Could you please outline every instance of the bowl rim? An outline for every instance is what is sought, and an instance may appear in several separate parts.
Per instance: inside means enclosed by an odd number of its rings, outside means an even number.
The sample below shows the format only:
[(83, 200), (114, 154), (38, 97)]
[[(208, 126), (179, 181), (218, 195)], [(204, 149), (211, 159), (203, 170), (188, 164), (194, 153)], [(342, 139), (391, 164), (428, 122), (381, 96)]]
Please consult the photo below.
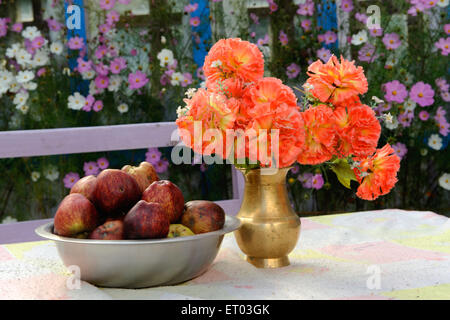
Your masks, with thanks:
[(241, 225), (240, 219), (234, 216), (225, 215), (225, 223), (222, 229), (210, 232), (190, 236), (170, 238), (155, 239), (117, 240), (82, 239), (66, 237), (57, 235), (52, 232), (53, 228), (53, 221), (40, 226), (35, 229), (35, 233), (39, 236), (43, 238), (60, 242), (83, 244), (98, 244), (102, 245), (111, 244), (119, 245), (154, 244), (159, 244), (179, 242), (192, 241), (215, 236), (221, 236), (239, 229)]

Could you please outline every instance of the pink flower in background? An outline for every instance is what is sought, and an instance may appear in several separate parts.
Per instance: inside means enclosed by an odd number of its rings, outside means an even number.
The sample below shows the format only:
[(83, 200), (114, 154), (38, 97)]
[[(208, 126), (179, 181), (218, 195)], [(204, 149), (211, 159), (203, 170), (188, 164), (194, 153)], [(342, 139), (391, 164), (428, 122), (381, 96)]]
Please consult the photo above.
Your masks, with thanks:
[(398, 34), (394, 33), (388, 33), (387, 35), (386, 33), (382, 40), (388, 50), (394, 50), (398, 48), (401, 44), (400, 38)]
[(287, 35), (282, 29), (279, 34), (279, 39), (280, 43), (284, 46), (288, 44), (289, 40)]
[(198, 8), (198, 3), (192, 3), (194, 4), (189, 4), (184, 7), (184, 12), (189, 13), (191, 13), (197, 10)]
[(434, 117), (433, 117), (436, 122), (438, 127), (439, 127), (439, 132), (441, 135), (446, 136), (448, 135), (450, 126), (446, 118), (446, 110), (441, 106), (439, 106)]
[(379, 37), (383, 35), (383, 29), (381, 28), (379, 29), (369, 29), (369, 35), (373, 37)]
[(330, 58), (331, 58), (332, 54), (330, 50), (325, 48), (322, 48), (318, 50), (317, 53), (318, 58), (322, 60), (325, 63), (327, 63)]
[(200, 66), (197, 70), (196, 75), (199, 79), (203, 80), (207, 79), (206, 78), (204, 74), (202, 66), (201, 68)]
[(450, 92), (448, 91), (442, 91), (441, 94), (441, 98), (446, 102), (450, 102)]
[(154, 166), (156, 172), (159, 173), (163, 173), (167, 171), (169, 166), (169, 162), (165, 159), (161, 159), (155, 163)]
[(128, 4), (132, 1), (130, 0), (118, 0), (119, 3), (127, 5)]
[(107, 24), (111, 25), (110, 26), (114, 24), (114, 23), (119, 21), (120, 15), (117, 11), (113, 10), (112, 10), (107, 13), (106, 18)]
[(103, 108), (103, 102), (100, 100), (99, 100), (95, 101), (95, 102), (92, 109), (96, 112), (98, 112), (102, 110)]
[(79, 57), (78, 59), (77, 57), (77, 69), (79, 73), (83, 73), (92, 70), (92, 61), (90, 60), (86, 61), (83, 59)]
[(337, 34), (332, 31), (328, 31), (324, 34), (324, 38), (325, 44), (331, 44), (335, 42), (336, 42), (337, 38)]
[(309, 19), (304, 19), (306, 20), (302, 20), (301, 25), (301, 26), (304, 30), (305, 31), (310, 31), (311, 29), (311, 20)]
[(79, 50), (83, 49), (84, 45), (84, 39), (80, 37), (76, 36), (69, 39), (68, 44), (69, 49), (74, 50)]
[(89, 162), (85, 162), (83, 167), (84, 173), (85, 171), (85, 176), (92, 175), (96, 175), (100, 172), (100, 168), (98, 166), (97, 162), (91, 161)]
[(368, 62), (372, 62), (378, 58), (378, 55), (375, 55), (375, 52), (376, 48), (371, 43), (367, 42), (358, 52), (358, 59), (361, 61)]
[(98, 46), (95, 52), (95, 57), (100, 60), (101, 59), (106, 55), (108, 47), (105, 45), (101, 45), (99, 46)]
[(15, 32), (20, 33), (23, 29), (23, 24), (21, 23), (16, 23), (12, 25), (11, 30)]
[(189, 22), (191, 26), (196, 27), (200, 25), (200, 21), (201, 22), (199, 17), (193, 17), (191, 18), (190, 18)]
[(410, 93), (410, 97), (411, 99), (422, 107), (431, 106), (434, 102), (434, 91), (430, 85), (425, 83), (421, 81), (417, 83), (411, 88)]
[(264, 37), (257, 40), (257, 45), (260, 49), (266, 44), (268, 44), (270, 39), (269, 40), (269, 36), (267, 33)]
[(398, 116), (398, 120), (399, 124), (400, 124), (404, 127), (409, 127), (411, 124), (414, 117), (414, 116), (413, 112), (404, 112)]
[(444, 26), (444, 30), (447, 35), (449, 35), (450, 33), (450, 24), (445, 24)]
[(307, 16), (312, 16), (314, 13), (314, 2), (311, 0), (306, 0), (306, 2), (302, 4), (299, 4), (299, 7), (296, 13), (300, 15)]
[(440, 50), (442, 55), (447, 56), (450, 52), (450, 37), (446, 37), (448, 38), (440, 38), (438, 42), (435, 43), (435, 47)]
[(121, 57), (116, 57), (118, 58), (115, 58), (111, 61), (110, 68), (111, 73), (115, 74), (119, 74), (121, 71), (127, 67), (127, 63), (125, 58)]
[(51, 31), (56, 31), (54, 32), (61, 30), (63, 26), (63, 24), (56, 20), (51, 18), (50, 18), (46, 20), (48, 27)]
[(161, 152), (157, 149), (159, 148), (149, 148), (145, 155), (146, 156), (146, 160), (145, 161), (150, 163), (153, 165), (155, 165), (161, 158)]
[(340, 7), (342, 11), (347, 12), (351, 12), (353, 9), (354, 8), (352, 0), (343, 0), (341, 1), (341, 5)]
[(357, 12), (359, 13), (355, 13), (355, 19), (364, 24), (366, 24), (368, 18), (366, 14), (362, 13)]
[(201, 172), (205, 172), (207, 169), (207, 164), (205, 163), (201, 163), (200, 166), (200, 170)]
[(290, 172), (293, 174), (298, 174), (298, 173), (300, 169), (301, 168), (297, 165), (295, 165), (291, 168)]
[(100, 169), (103, 170), (108, 168), (109, 166), (109, 162), (107, 158), (103, 157), (97, 160), (97, 164)]
[(99, 25), (98, 28), (101, 33), (105, 34), (111, 30), (111, 25), (107, 23), (106, 23)]
[(312, 188), (312, 183), (311, 179), (314, 175), (312, 173), (306, 172), (306, 173), (301, 174), (296, 178), (303, 184), (301, 185), (305, 188)]
[(84, 111), (89, 112), (93, 109), (92, 108), (93, 103), (94, 105), (95, 99), (93, 95), (88, 95), (85, 100), (85, 104), (82, 109)]
[(184, 73), (183, 74), (183, 79), (180, 84), (183, 87), (185, 87), (191, 84), (192, 84), (192, 74), (188, 72)]
[(63, 181), (65, 188), (71, 189), (75, 183), (79, 180), (80, 180), (80, 178), (79, 174), (74, 172), (69, 172), (71, 173), (66, 174), (63, 180)]
[(6, 36), (8, 28), (8, 24), (10, 20), (9, 18), (0, 18), (0, 37), (2, 37)]
[(408, 92), (405, 86), (397, 80), (393, 80), (384, 84), (382, 87), (385, 93), (384, 97), (385, 101), (390, 102), (403, 103), (408, 95)]
[(31, 47), (34, 49), (38, 49), (45, 45), (46, 41), (44, 37), (40, 36), (39, 36), (35, 38), (31, 41)]
[(112, 9), (115, 5), (115, 0), (99, 0), (99, 6), (104, 10), (108, 10)]
[(133, 56), (133, 57), (137, 55), (137, 50), (135, 49), (131, 49), (130, 51), (130, 55)]
[(423, 110), (423, 112), (422, 110), (419, 114), (419, 118), (423, 121), (425, 121), (429, 119), (429, 114), (428, 112)]
[(325, 41), (325, 37), (324, 34), (318, 34), (317, 38), (318, 36), (318, 42), (321, 43)]
[(448, 91), (450, 87), (450, 86), (447, 82), (445, 78), (437, 78), (435, 81), (435, 83), (441, 92), (442, 91)]
[(106, 76), (98, 75), (95, 79), (95, 84), (97, 88), (104, 89), (108, 87), (109, 83), (109, 78)]
[(259, 18), (256, 14), (252, 12), (251, 14), (250, 12), (250, 17), (252, 20), (254, 24), (259, 24)]
[(128, 80), (130, 89), (138, 89), (142, 87), (146, 84), (147, 84), (149, 80), (148, 79), (145, 74), (138, 70), (134, 73), (130, 73), (128, 76)]
[(398, 142), (392, 145), (391, 146), (397, 156), (401, 159), (407, 154), (407, 149), (406, 145), (400, 142)]
[(102, 76), (107, 76), (109, 72), (109, 67), (103, 64), (104, 63), (100, 63), (96, 65), (95, 64), (94, 68), (97, 73)]
[(301, 70), (300, 66), (295, 63), (291, 63), (287, 68), (286, 70), (286, 74), (290, 80), (297, 77)]
[(46, 73), (46, 69), (47, 68), (43, 67), (39, 69), (36, 74), (38, 76), (36, 77), (40, 77)]
[(267, 0), (269, 6), (270, 12), (270, 13), (274, 12), (278, 10), (278, 5), (272, 0)]
[(324, 180), (322, 175), (320, 174), (315, 174), (311, 179), (311, 188), (313, 188), (317, 190), (321, 189), (324, 184)]

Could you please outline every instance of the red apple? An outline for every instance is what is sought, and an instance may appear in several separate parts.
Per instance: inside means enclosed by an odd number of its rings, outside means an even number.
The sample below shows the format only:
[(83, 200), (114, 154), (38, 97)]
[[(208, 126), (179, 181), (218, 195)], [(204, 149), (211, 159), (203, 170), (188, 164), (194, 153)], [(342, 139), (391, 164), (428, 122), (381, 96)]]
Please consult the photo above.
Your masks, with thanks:
[(93, 230), (89, 236), (89, 239), (106, 240), (120, 240), (124, 239), (124, 228), (123, 221), (119, 220), (112, 220), (106, 222), (95, 229)]
[(94, 193), (96, 186), (97, 182), (97, 178), (93, 175), (89, 175), (82, 178), (74, 184), (70, 191), (70, 194), (74, 193), (78, 193), (83, 195), (92, 202), (94, 203)]
[(180, 189), (173, 183), (167, 180), (160, 180), (152, 183), (144, 192), (142, 196), (142, 200), (149, 202), (155, 202), (161, 204), (164, 210), (168, 216), (171, 223), (176, 222), (180, 217), (183, 212), (184, 206), (184, 198), (182, 193)]
[(138, 167), (128, 165), (124, 166), (121, 170), (126, 172), (133, 176), (136, 180), (140, 188), (141, 192), (144, 192), (147, 187), (153, 182), (159, 180), (157, 173), (152, 164), (144, 161), (140, 163)]
[(97, 227), (99, 219), (99, 215), (94, 205), (83, 194), (73, 193), (65, 197), (60, 204), (54, 218), (54, 231), (57, 235), (69, 237), (73, 237), (86, 238), (89, 233)]
[(142, 239), (163, 238), (167, 237), (169, 231), (170, 223), (166, 213), (160, 204), (152, 202), (148, 202), (141, 200), (130, 210), (123, 220), (126, 239)]
[(204, 200), (194, 200), (186, 203), (184, 212), (181, 218), (181, 223), (190, 229), (196, 234), (197, 234), (215, 231), (223, 228), (225, 221), (225, 212), (220, 206), (213, 202)]
[(97, 176), (97, 185), (95, 189), (94, 196), (96, 206), (107, 216), (112, 217), (118, 216), (126, 214), (129, 210), (141, 197), (141, 193), (138, 185), (136, 181), (132, 176), (125, 172), (117, 169), (106, 169)]

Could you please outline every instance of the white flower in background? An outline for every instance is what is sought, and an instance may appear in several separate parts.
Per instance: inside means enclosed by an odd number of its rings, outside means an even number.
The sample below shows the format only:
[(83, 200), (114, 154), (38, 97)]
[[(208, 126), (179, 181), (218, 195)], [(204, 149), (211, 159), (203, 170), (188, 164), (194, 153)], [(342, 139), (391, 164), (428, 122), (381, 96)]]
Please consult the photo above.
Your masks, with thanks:
[(17, 93), (22, 87), (21, 86), (17, 81), (15, 78), (14, 78), (12, 82), (10, 83), (9, 87), (9, 91), (13, 93)]
[(384, 114), (384, 117), (385, 123), (392, 123), (394, 118), (393, 117), (390, 112), (386, 114)]
[(189, 100), (190, 99), (193, 97), (197, 90), (196, 88), (189, 88), (185, 93), (185, 94)]
[(37, 67), (47, 65), (49, 61), (49, 57), (47, 52), (44, 50), (38, 50), (35, 54), (31, 63), (33, 67)]
[(31, 174), (31, 178), (33, 182), (37, 182), (39, 179), (41, 175), (39, 172), (35, 171), (34, 170)]
[(10, 85), (15, 79), (12, 73), (6, 70), (4, 71), (0, 71), (0, 95), (7, 92), (10, 87)]
[(157, 58), (159, 59), (161, 68), (162, 67), (166, 67), (165, 66), (173, 64), (174, 60), (174, 56), (172, 51), (168, 49), (164, 48), (158, 53)]
[(221, 60), (216, 60), (211, 63), (211, 67), (216, 68), (222, 65), (222, 64)]
[(200, 84), (200, 88), (206, 89), (206, 81), (202, 81)]
[(366, 42), (367, 42), (368, 38), (367, 32), (366, 30), (362, 30), (356, 34), (353, 35), (351, 39), (351, 43), (354, 45), (360, 45)]
[(375, 96), (372, 96), (372, 100), (377, 104), (384, 104), (384, 101)]
[(32, 58), (31, 54), (27, 51), (24, 49), (19, 49), (17, 53), (16, 54), (16, 60), (19, 65), (24, 66), (28, 64), (31, 64)]
[(68, 97), (68, 108), (70, 109), (77, 110), (81, 110), (85, 105), (85, 101), (86, 103), (85, 97), (80, 94), (79, 92), (75, 92), (74, 94)]
[(385, 120), (384, 124), (387, 129), (391, 130), (395, 130), (398, 126), (398, 121), (396, 117), (393, 117), (392, 121), (390, 122), (386, 122)]
[(94, 78), (96, 74), (95, 71), (91, 70), (89, 70), (84, 72), (80, 75), (82, 75), (82, 79), (86, 80), (90, 80)]
[(406, 111), (410, 111), (412, 112), (414, 111), (416, 107), (416, 103), (410, 99), (409, 99), (404, 102), (404, 107)]
[(438, 6), (443, 7), (447, 7), (449, 4), (449, 0), (438, 0), (437, 3)]
[(183, 77), (182, 73), (178, 72), (174, 72), (171, 77), (171, 83), (173, 86), (178, 85), (179, 85), (182, 80), (183, 82)]
[(428, 146), (433, 149), (436, 150), (440, 150), (442, 147), (442, 138), (437, 134), (433, 134), (429, 137), (428, 142)]
[(390, 67), (391, 68), (396, 65), (397, 61), (396, 60), (395, 55), (391, 54), (387, 59), (385, 65), (386, 67)]
[(70, 68), (66, 67), (64, 67), (62, 71), (62, 74), (69, 76), (71, 75), (71, 72)]
[(5, 224), (6, 224), (18, 222), (18, 220), (9, 216), (5, 216), (7, 217), (3, 218), (2, 222), (0, 223)]
[(33, 72), (28, 70), (24, 70), (26, 71), (19, 71), (16, 77), (17, 82), (22, 84), (33, 80), (35, 76)]
[(403, 75), (403, 83), (407, 84), (409, 85), (413, 83), (414, 77), (411, 73), (405, 73), (407, 74)]
[(32, 91), (36, 89), (37, 87), (37, 83), (32, 81), (22, 84), (22, 87), (27, 90)]
[(15, 107), (17, 108), (16, 109), (20, 111), (23, 114), (27, 114), (29, 110), (29, 106), (27, 105), (19, 105)]
[(46, 178), (51, 181), (55, 181), (59, 177), (59, 173), (56, 166), (52, 165), (50, 165), (44, 170), (44, 174), (45, 178)]
[(122, 114), (128, 112), (129, 108), (127, 104), (123, 103), (121, 103), (117, 108), (118, 111)]
[(6, 56), (10, 58), (14, 58), (21, 47), (19, 43), (14, 43), (11, 47), (7, 48), (6, 52)]
[(448, 173), (444, 173), (439, 179), (438, 181), (440, 186), (445, 189), (448, 190), (450, 190), (450, 174)]
[(89, 85), (89, 94), (92, 95), (100, 94), (104, 92), (104, 89), (102, 88), (98, 88), (95, 83), (95, 81), (91, 81)]
[(28, 100), (29, 96), (29, 93), (26, 91), (20, 91), (20, 92), (16, 94), (13, 100), (13, 103), (17, 106), (21, 106), (25, 104)]
[(166, 44), (166, 40), (165, 36), (161, 36), (161, 42), (162, 44)]
[(21, 33), (24, 38), (31, 40), (35, 38), (36, 37), (41, 36), (41, 32), (39, 31), (37, 27), (33, 26), (28, 26)]
[(177, 117), (179, 118), (185, 115), (189, 110), (189, 108), (187, 107), (178, 106), (177, 111), (176, 109)]
[(50, 52), (54, 54), (59, 55), (63, 52), (63, 44), (61, 42), (57, 41), (52, 43), (51, 42), (50, 48)]
[(121, 84), (122, 80), (123, 79), (119, 76), (115, 75), (109, 78), (109, 81), (108, 90), (112, 92), (117, 92)]
[(117, 33), (117, 29), (116, 28), (112, 28), (104, 35), (108, 38), (111, 39), (116, 37)]

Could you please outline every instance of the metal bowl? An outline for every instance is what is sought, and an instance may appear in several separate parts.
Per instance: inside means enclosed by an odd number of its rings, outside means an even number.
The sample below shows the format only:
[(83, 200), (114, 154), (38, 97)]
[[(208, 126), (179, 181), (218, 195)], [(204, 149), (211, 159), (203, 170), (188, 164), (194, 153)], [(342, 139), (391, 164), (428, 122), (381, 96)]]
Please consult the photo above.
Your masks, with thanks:
[(53, 233), (53, 222), (38, 227), (35, 231), (41, 237), (55, 241), (58, 252), (65, 266), (78, 266), (80, 270), (80, 279), (101, 287), (130, 288), (140, 288), (165, 285), (171, 285), (187, 281), (200, 275), (207, 270), (216, 257), (225, 234), (232, 232), (240, 227), (240, 219), (226, 215), (224, 227), (217, 231), (191, 236), (172, 238), (145, 240), (100, 240), (80, 239), (58, 236)]

